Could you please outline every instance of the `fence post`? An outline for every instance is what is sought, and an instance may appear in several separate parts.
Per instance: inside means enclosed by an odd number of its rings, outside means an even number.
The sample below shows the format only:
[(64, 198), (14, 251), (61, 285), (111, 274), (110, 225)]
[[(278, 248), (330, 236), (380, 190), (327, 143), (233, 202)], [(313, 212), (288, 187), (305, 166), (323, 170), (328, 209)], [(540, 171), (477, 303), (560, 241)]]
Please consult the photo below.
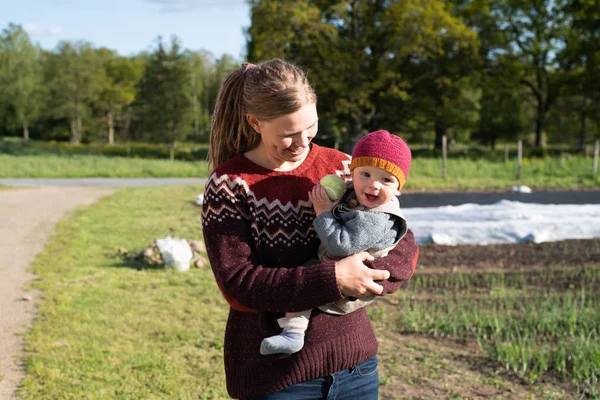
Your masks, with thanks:
[(598, 161), (600, 149), (600, 140), (596, 139), (598, 140), (595, 140), (594, 148), (593, 163), (593, 174), (594, 176), (597, 172), (598, 168)]
[(518, 140), (518, 145), (517, 164), (517, 179), (519, 179), (521, 178), (522, 158), (522, 140)]
[(443, 135), (442, 140), (442, 179), (446, 179), (447, 174), (446, 176), (447, 168), (446, 170), (447, 162), (447, 139), (446, 135)]
[(507, 164), (509, 160), (509, 149), (508, 144), (505, 144), (504, 151), (504, 163)]

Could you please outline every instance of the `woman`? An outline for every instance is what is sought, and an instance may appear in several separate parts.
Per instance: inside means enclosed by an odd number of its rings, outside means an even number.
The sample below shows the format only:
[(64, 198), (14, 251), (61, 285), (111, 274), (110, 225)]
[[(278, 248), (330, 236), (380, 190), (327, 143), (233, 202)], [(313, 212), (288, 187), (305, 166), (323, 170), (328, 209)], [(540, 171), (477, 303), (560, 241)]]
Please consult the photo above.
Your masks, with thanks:
[(224, 358), (228, 393), (236, 399), (295, 399), (324, 398), (335, 392), (337, 399), (376, 399), (378, 390), (377, 359), (377, 342), (365, 308), (341, 317), (314, 311), (302, 351), (289, 355), (261, 355), (259, 351), (262, 339), (282, 332), (276, 321), (288, 311), (302, 311), (339, 300), (346, 296), (383, 295), (393, 292), (413, 275), (418, 250), (411, 230), (388, 256), (375, 260), (366, 251), (337, 261), (327, 261), (308, 267), (302, 265), (316, 255), (320, 241), (311, 225), (315, 215), (308, 193), (322, 176), (333, 173), (349, 175), (349, 155), (310, 143), (319, 130), (315, 94), (302, 70), (290, 63), (275, 58), (257, 65), (244, 64), (226, 77), (219, 93), (211, 127), (210, 158), (215, 168), (206, 186), (203, 208), (203, 231), (209, 259), (218, 285), (231, 307), (225, 334)]

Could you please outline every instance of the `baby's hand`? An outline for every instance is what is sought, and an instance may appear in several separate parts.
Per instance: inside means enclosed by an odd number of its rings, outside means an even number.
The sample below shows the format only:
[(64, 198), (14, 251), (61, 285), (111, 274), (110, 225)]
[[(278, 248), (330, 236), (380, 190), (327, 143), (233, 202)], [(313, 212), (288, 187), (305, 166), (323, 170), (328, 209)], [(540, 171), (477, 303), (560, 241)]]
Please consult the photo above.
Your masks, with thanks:
[(325, 212), (331, 211), (340, 201), (339, 199), (335, 201), (331, 201), (328, 196), (323, 185), (318, 184), (313, 187), (312, 191), (308, 193), (309, 197), (313, 204), (317, 216)]

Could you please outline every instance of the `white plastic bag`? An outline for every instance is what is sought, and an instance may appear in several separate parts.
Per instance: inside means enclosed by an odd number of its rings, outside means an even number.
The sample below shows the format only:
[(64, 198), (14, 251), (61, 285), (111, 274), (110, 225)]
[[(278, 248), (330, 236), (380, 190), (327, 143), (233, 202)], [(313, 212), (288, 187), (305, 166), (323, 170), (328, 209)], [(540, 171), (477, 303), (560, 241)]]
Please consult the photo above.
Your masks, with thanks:
[(521, 186), (513, 186), (512, 189), (513, 192), (524, 193), (532, 193), (532, 189), (527, 186), (523, 185), (519, 185)]
[(180, 271), (187, 271), (190, 266), (190, 262), (193, 256), (191, 248), (185, 239), (174, 239), (169, 236), (164, 238), (156, 240), (156, 244), (160, 252), (165, 265), (172, 267)]

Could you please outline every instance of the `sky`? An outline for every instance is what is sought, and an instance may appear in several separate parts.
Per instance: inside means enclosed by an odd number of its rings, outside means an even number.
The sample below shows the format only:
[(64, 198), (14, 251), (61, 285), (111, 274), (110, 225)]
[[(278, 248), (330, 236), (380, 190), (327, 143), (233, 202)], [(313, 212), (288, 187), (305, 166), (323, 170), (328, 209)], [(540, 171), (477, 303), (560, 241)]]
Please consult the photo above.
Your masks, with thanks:
[(84, 40), (92, 43), (94, 47), (106, 47), (113, 50), (124, 56), (136, 54), (142, 51), (151, 51), (156, 47), (155, 40), (160, 35), (168, 42), (172, 35), (176, 35), (184, 48), (191, 50), (208, 50), (218, 57), (224, 54), (229, 54), (241, 60), (245, 57), (245, 38), (243, 30), (250, 26), (249, 7), (244, 0), (44, 0), (0, 0), (0, 30), (6, 29), (11, 22), (20, 25), (28, 32), (32, 42), (40, 44), (43, 49), (53, 50), (59, 42), (65, 40), (71, 41)]

